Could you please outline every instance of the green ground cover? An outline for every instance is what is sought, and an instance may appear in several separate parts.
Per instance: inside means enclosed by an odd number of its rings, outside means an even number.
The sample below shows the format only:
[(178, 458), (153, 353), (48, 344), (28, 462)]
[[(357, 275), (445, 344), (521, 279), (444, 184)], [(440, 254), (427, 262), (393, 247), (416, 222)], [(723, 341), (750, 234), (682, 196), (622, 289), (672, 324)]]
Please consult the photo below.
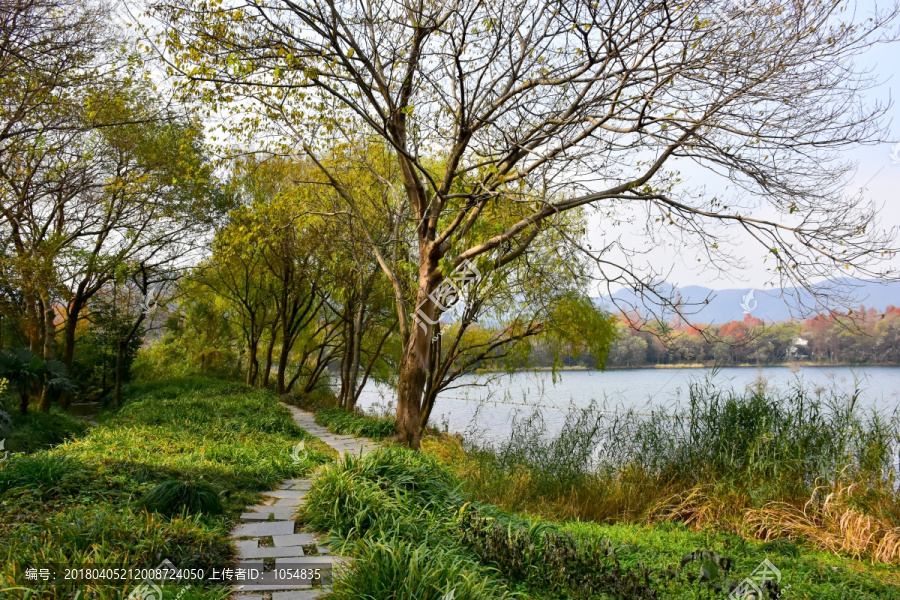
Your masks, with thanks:
[[(199, 378), (170, 380), (131, 386), (122, 409), (100, 415), (99, 424), (84, 435), (50, 449), (11, 457), (0, 468), (0, 597), (72, 598), (77, 586), (45, 586), (24, 581), (24, 568), (51, 563), (74, 567), (92, 565), (155, 567), (165, 558), (182, 568), (219, 568), (234, 559), (227, 535), (245, 505), (258, 501), (260, 492), (271, 488), (286, 478), (301, 476), (330, 458), (326, 447), (299, 428), (270, 392), (252, 389), (240, 384)], [(123, 597), (124, 587), (104, 586), (80, 587), (90, 598), (115, 599)], [(224, 592), (221, 588), (196, 586), (180, 596), (184, 600), (220, 598)], [(289, 454), (293, 444), (307, 439), (308, 460), (294, 465)], [(182, 590), (168, 589), (167, 598)]]
[[(335, 596), (342, 600), (365, 598), (380, 599), (439, 600), (452, 593), (453, 600), (499, 598), (573, 599), (578, 598), (726, 598), (728, 591), (767, 558), (782, 572), (780, 586), (772, 588), (770, 598), (827, 599), (900, 598), (896, 569), (886, 565), (874, 565), (788, 542), (765, 543), (732, 533), (691, 530), (681, 523), (603, 525), (576, 521), (561, 523), (509, 513), (489, 504), (478, 503), (462, 491), (463, 483), (434, 456), (391, 447), (358, 459), (348, 457), (327, 467), (311, 490), (302, 518), (313, 528), (332, 531), (331, 545), (356, 558), (347, 576), (335, 586)], [(716, 556), (721, 567), (709, 567), (710, 558)], [(693, 553), (697, 560), (683, 560)]]

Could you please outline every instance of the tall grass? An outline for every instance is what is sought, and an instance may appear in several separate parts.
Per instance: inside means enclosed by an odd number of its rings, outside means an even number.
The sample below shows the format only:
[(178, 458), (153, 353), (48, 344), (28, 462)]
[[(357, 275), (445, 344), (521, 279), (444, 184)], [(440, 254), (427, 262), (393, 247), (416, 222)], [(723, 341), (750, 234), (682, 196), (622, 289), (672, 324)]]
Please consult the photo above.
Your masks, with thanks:
[(394, 420), (349, 412), (339, 408), (324, 408), (317, 411), (315, 417), (317, 423), (328, 428), (333, 433), (369, 437), (375, 439), (382, 439), (393, 435), (395, 428)]
[[(539, 412), (516, 420), (510, 438), (498, 445), (465, 444), (454, 461), (469, 493), (510, 509), (603, 522), (679, 520), (695, 526), (708, 525), (736, 528), (766, 540), (781, 537), (810, 540), (824, 547), (889, 562), (900, 560), (900, 501), (896, 489), (895, 452), (899, 420), (859, 408), (859, 392), (846, 396), (830, 391), (810, 392), (799, 383), (783, 391), (768, 391), (763, 385), (744, 393), (717, 388), (710, 379), (689, 385), (686, 402), (673, 410), (607, 412), (595, 403), (586, 408), (571, 408), (561, 431), (552, 436)], [(446, 453), (453, 442), (444, 442), (440, 451)]]
[[(183, 568), (220, 569), (234, 559), (228, 532), (245, 505), (259, 501), (259, 492), (273, 487), (284, 478), (301, 476), (328, 459), (324, 445), (298, 427), (272, 393), (232, 383), (190, 377), (131, 386), (123, 409), (99, 416), (100, 424), (78, 439), (28, 455), (14, 455), (0, 465), (0, 500), (5, 518), (0, 523), (0, 597), (28, 597), (26, 587), (32, 590), (34, 598), (71, 598), (76, 584), (52, 586), (24, 579), (24, 569), (37, 565), (156, 567), (164, 558)], [(131, 591), (120, 586), (87, 585), (83, 591), (120, 600)], [(220, 598), (223, 592), (214, 586), (195, 586), (189, 597)], [(310, 450), (306, 460), (296, 465), (291, 458), (291, 448), (302, 439)]]

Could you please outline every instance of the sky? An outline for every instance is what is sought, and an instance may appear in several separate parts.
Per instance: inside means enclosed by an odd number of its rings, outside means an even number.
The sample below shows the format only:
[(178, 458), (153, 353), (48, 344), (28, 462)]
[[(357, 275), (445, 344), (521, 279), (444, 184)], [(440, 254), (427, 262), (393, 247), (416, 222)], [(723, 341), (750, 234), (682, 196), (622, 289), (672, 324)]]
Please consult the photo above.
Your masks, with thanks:
[[(900, 142), (900, 69), (900, 41), (872, 46), (857, 62), (858, 66), (868, 69), (881, 84), (866, 92), (865, 99), (869, 102), (893, 103), (884, 120), (886, 143), (848, 149), (843, 158), (856, 164), (857, 169), (847, 188), (848, 193), (863, 189), (867, 198), (874, 199), (880, 207), (879, 213), (882, 226), (886, 228), (900, 227), (900, 144), (895, 153), (897, 163), (891, 157), (894, 145)], [(675, 286), (698, 285), (714, 289), (755, 288), (770, 289), (777, 286), (777, 280), (767, 273), (763, 261), (767, 251), (748, 240), (737, 240), (733, 252), (743, 265), (741, 269), (730, 269), (725, 273), (714, 272), (697, 263), (696, 253), (682, 251), (676, 246), (656, 246), (640, 259), (639, 264), (667, 272), (666, 280)], [(595, 248), (600, 246), (603, 239), (600, 219), (592, 219), (590, 238)], [(887, 5), (886, 0), (858, 0), (859, 14), (870, 13), (876, 5), (883, 8)], [(622, 238), (638, 247), (646, 243), (646, 238), (625, 229)], [(692, 171), (689, 167), (683, 170), (686, 182), (690, 183)], [(891, 265), (900, 269), (900, 257), (896, 257)], [(698, 169), (693, 176), (698, 176), (703, 172)]]

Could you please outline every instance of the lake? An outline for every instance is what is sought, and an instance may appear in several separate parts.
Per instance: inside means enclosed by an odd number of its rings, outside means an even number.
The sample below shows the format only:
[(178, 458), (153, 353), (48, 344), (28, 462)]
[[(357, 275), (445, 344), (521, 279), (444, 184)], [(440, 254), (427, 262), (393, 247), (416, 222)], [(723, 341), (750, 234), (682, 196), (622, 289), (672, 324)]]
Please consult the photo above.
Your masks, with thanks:
[[(555, 384), (551, 372), (524, 372), (500, 376), (468, 375), (461, 383), (474, 384), (447, 391), (438, 398), (430, 423), (465, 435), (471, 439), (494, 440), (505, 439), (509, 433), (513, 417), (517, 414), (530, 414), (539, 407), (550, 432), (561, 429), (569, 406), (587, 406), (594, 399), (608, 410), (663, 408), (671, 409), (686, 393), (690, 381), (702, 381), (712, 373), (710, 368), (642, 368), (601, 371), (563, 371), (558, 373)], [(721, 368), (714, 378), (715, 386), (742, 390), (754, 385), (762, 378), (770, 388), (783, 389), (799, 381), (810, 389), (833, 389), (846, 393), (852, 392), (857, 381), (861, 391), (860, 406), (892, 413), (900, 404), (900, 367), (814, 367)], [(395, 390), (369, 384), (362, 393), (359, 407), (370, 412), (394, 411)]]

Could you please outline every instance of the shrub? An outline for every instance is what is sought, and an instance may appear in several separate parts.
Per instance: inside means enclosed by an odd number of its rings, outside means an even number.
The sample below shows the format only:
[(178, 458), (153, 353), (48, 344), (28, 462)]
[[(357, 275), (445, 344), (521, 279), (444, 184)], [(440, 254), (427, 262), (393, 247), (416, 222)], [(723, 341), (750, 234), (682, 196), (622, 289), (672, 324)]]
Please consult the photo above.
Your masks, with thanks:
[(68, 440), (82, 437), (88, 430), (90, 426), (84, 421), (57, 410), (50, 412), (33, 412), (23, 415), (18, 413), (12, 417), (12, 432), (6, 440), (6, 451), (30, 453), (58, 445)]
[(221, 514), (223, 507), (219, 495), (215, 489), (203, 482), (187, 482), (176, 480), (167, 480), (156, 485), (148, 491), (140, 503), (149, 510), (171, 516), (184, 512), (192, 513)]
[(502, 600), (514, 597), (486, 573), (490, 572), (475, 562), (449, 550), (434, 547), (424, 543), (414, 544), (397, 537), (383, 539), (363, 539), (356, 542), (350, 551), (356, 558), (334, 585), (334, 595), (336, 599), (355, 600), (362, 598), (390, 598), (394, 600), (442, 600), (449, 597), (455, 600)]
[(374, 439), (382, 439), (392, 436), (395, 431), (395, 425), (393, 420), (380, 418), (348, 412), (338, 408), (328, 408), (316, 412), (316, 423), (326, 427), (333, 433), (367, 437)]
[(426, 447), (438, 446), (437, 452), (454, 456), (453, 464), (466, 492), (480, 500), (497, 503), (510, 510), (527, 510), (547, 517), (588, 519), (600, 522), (678, 520), (698, 527), (708, 523), (730, 527), (765, 540), (781, 537), (810, 540), (822, 548), (872, 556), (888, 563), (900, 555), (900, 497), (896, 494), (892, 447), (898, 438), (898, 419), (859, 410), (857, 392), (846, 397), (827, 391), (811, 393), (798, 384), (784, 392), (771, 393), (763, 387), (741, 394), (716, 388), (709, 380), (690, 385), (686, 404), (667, 410), (610, 412), (593, 403), (586, 408), (571, 408), (561, 432), (551, 436), (539, 412), (516, 420), (510, 438), (497, 445), (466, 444), (462, 449), (450, 438), (426, 441)]

